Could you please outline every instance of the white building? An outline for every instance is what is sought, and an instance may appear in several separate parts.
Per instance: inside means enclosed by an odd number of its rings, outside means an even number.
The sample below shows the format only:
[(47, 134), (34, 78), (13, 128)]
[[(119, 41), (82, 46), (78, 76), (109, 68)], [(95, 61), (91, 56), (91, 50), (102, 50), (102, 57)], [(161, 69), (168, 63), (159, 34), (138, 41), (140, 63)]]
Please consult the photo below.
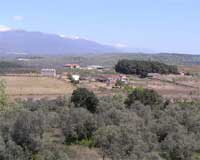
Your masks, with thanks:
[(42, 69), (41, 71), (41, 75), (44, 76), (52, 77), (56, 77), (56, 69)]
[(104, 69), (104, 67), (99, 65), (91, 65), (87, 67), (88, 70), (92, 70), (95, 69), (99, 70)]
[(78, 75), (72, 75), (71, 78), (75, 81), (79, 81), (80, 80), (80, 76)]

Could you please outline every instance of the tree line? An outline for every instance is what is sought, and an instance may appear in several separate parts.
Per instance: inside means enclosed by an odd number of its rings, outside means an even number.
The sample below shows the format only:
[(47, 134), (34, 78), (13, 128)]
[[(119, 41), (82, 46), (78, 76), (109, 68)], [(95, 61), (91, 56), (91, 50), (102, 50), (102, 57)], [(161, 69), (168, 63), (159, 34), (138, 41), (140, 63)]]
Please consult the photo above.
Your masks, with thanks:
[(34, 73), (38, 72), (38, 69), (28, 66), (19, 63), (14, 61), (0, 61), (0, 74), (6, 74), (10, 73), (14, 74), (19, 73), (21, 74), (26, 73)]
[(128, 60), (124, 59), (119, 61), (118, 62), (115, 67), (116, 72), (122, 73), (125, 74), (132, 74), (139, 75), (143, 77), (146, 77), (148, 73), (152, 73), (169, 74), (178, 74), (178, 70), (177, 66), (171, 65), (169, 65), (155, 61), (151, 61), (133, 60)]

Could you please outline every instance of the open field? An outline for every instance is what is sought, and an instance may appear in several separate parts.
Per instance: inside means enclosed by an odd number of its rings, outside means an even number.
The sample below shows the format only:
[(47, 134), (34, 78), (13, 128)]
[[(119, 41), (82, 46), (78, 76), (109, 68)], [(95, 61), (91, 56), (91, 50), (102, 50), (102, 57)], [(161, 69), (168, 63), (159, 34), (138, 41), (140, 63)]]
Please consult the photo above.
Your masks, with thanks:
[(193, 65), (187, 66), (182, 65), (178, 67), (180, 68), (179, 69), (185, 72), (185, 73), (189, 72), (188, 73), (196, 74), (194, 73), (199, 73), (200, 71), (200, 65)]
[[(130, 83), (129, 86), (134, 87), (132, 88), (139, 87), (147, 88), (151, 89), (156, 90), (159, 94), (168, 99), (173, 100), (192, 100), (197, 99), (195, 100), (200, 100), (200, 80), (199, 78), (195, 78), (191, 76), (170, 75), (160, 75), (157, 79), (151, 78), (153, 79), (149, 78), (142, 79), (136, 76), (129, 76)], [(112, 88), (112, 85), (109, 85), (105, 84), (107, 83), (82, 81), (79, 85), (81, 86), (79, 87), (84, 87), (89, 89), (95, 92), (96, 94), (101, 95), (112, 95), (121, 92), (123, 92), (123, 88)]]
[(6, 91), (8, 95), (15, 98), (22, 97), (29, 98), (34, 97), (32, 98), (43, 97), (55, 97), (61, 95), (66, 95), (71, 94), (74, 89), (74, 88), (70, 83), (59, 80), (52, 78), (46, 77), (20, 76), (0, 76), (0, 80), (5, 80), (6, 84)]
[[(70, 82), (52, 78), (46, 77), (42, 77), (22, 75), (9, 75), (5, 76), (0, 76), (0, 80), (6, 80), (6, 92), (12, 99), (19, 98), (27, 99), (28, 98), (40, 99), (46, 97), (50, 99), (53, 99), (59, 96), (67, 95), (71, 95), (75, 87)], [(129, 85), (133, 87), (133, 88), (138, 87), (142, 87), (156, 90), (159, 93), (164, 97), (170, 99), (174, 99), (174, 100), (178, 99), (187, 100), (200, 99), (200, 79), (196, 77), (189, 76), (169, 75), (161, 75), (156, 79), (148, 79), (150, 78), (142, 79), (135, 76), (129, 76), (130, 81)], [(81, 83), (77, 86), (87, 88), (93, 91), (100, 96), (109, 95), (113, 95), (120, 92), (123, 92), (123, 89), (112, 89), (112, 85), (108, 85), (104, 83), (99, 82), (81, 81)]]
[(170, 75), (160, 75), (158, 78), (154, 79), (143, 79), (135, 78), (131, 81), (131, 85), (134, 87), (142, 87), (151, 89), (155, 90), (164, 97), (173, 100), (177, 100), (175, 99), (183, 100), (187, 100), (200, 99), (199, 89), (200, 87), (200, 79), (196, 79), (190, 76)]

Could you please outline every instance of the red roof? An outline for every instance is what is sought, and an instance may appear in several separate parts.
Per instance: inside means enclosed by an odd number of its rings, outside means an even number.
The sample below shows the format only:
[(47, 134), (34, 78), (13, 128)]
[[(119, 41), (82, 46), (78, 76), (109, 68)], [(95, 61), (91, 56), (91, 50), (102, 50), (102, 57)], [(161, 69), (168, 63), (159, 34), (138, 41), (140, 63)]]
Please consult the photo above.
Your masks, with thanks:
[(81, 65), (77, 64), (66, 64), (63, 66), (68, 67), (77, 67)]

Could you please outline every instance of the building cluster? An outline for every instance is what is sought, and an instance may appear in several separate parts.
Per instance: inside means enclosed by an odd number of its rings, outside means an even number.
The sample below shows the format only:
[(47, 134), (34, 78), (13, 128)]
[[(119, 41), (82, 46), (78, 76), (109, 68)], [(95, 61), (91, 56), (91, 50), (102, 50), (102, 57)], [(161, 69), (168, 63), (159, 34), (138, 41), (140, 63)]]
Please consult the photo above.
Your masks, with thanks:
[[(99, 82), (114, 85), (118, 82), (116, 81), (124, 82), (122, 83), (126, 84), (128, 83), (128, 79), (126, 75), (118, 74), (101, 74), (94, 77), (86, 78), (85, 79), (90, 80), (96, 80), (94, 81)], [(54, 77), (58, 76), (56, 74), (56, 69), (43, 69), (42, 68), (41, 73), (42, 76)], [(71, 73), (67, 75), (71, 80), (79, 82), (81, 80), (84, 80), (80, 75)], [(66, 64), (65, 63), (64, 68), (75, 69), (81, 69), (81, 68), (79, 64), (74, 64), (74, 63), (72, 64)], [(97, 65), (93, 65), (86, 67), (86, 69), (91, 70), (103, 70), (104, 68), (103, 66)]]
[(119, 81), (120, 81), (124, 83), (125, 84), (129, 83), (128, 82), (128, 79), (126, 75), (113, 75), (107, 74), (109, 75), (101, 75), (96, 78), (97, 81), (100, 82), (110, 84), (116, 84), (118, 80)]

